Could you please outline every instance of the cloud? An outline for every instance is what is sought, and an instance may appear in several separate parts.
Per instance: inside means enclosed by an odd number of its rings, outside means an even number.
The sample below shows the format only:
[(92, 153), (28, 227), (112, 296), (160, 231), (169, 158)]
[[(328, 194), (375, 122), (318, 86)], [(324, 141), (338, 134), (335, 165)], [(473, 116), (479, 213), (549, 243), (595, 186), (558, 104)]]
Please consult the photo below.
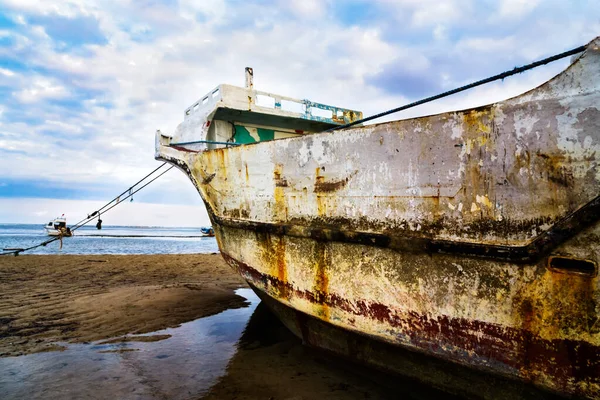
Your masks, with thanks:
[(327, 7), (327, 2), (319, 0), (289, 0), (285, 2), (287, 3), (294, 14), (301, 17), (314, 18), (318, 18), (322, 16), (325, 12)]
[(431, 62), (427, 56), (408, 48), (403, 50), (399, 56), (391, 62), (384, 65), (382, 69), (373, 75), (367, 75), (366, 82), (371, 85), (375, 86), (388, 93), (401, 95), (407, 98), (422, 97), (433, 94), (442, 89), (442, 83), (439, 76), (432, 67)]
[(507, 17), (511, 18), (518, 17), (522, 17), (530, 13), (537, 7), (540, 2), (539, 0), (503, 0), (500, 2), (499, 13), (501, 17)]
[(374, 77), (366, 81), (392, 94), (400, 94), (408, 98), (417, 98), (429, 96), (441, 91), (441, 85), (438, 77), (430, 75), (427, 70), (423, 71), (414, 71), (403, 69), (403, 64), (395, 63), (390, 65), (379, 74)]
[(466, 52), (476, 52), (479, 54), (492, 53), (499, 54), (506, 53), (518, 48), (516, 36), (509, 36), (507, 37), (484, 37), (466, 38), (458, 41), (456, 46), (460, 50)]
[(55, 80), (39, 77), (34, 79), (28, 87), (18, 91), (12, 94), (22, 103), (26, 103), (27, 104), (41, 101), (47, 99), (59, 99), (67, 97), (69, 95), (67, 88), (59, 84)]
[(90, 3), (83, 0), (50, 1), (44, 0), (3, 0), (5, 6), (7, 10), (13, 10), (23, 12), (32, 15), (40, 15), (55, 14), (66, 17), (74, 17), (83, 14), (88, 14), (93, 6), (90, 6)]
[(67, 17), (56, 14), (47, 14), (45, 15), (33, 15), (27, 19), (28, 23), (33, 26), (42, 28), (45, 34), (53, 40), (59, 48), (65, 50), (74, 47), (81, 46), (87, 44), (95, 44), (99, 45), (107, 43), (107, 39), (101, 31), (98, 20), (92, 16), (77, 16)]
[(450, 1), (442, 2), (433, 0), (431, 1), (422, 1), (411, 4), (415, 6), (411, 20), (412, 24), (418, 27), (425, 26), (436, 26), (441, 23), (446, 23), (460, 20), (465, 15), (464, 13), (465, 5), (458, 1)]
[(0, 68), (0, 74), (4, 75), (6, 77), (10, 77), (15, 76), (15, 72), (12, 71), (8, 69)]
[(81, 126), (67, 123), (62, 121), (52, 120), (45, 120), (44, 123), (47, 126), (52, 128), (53, 127), (59, 130), (64, 133), (70, 133), (77, 134), (82, 133), (83, 129)]

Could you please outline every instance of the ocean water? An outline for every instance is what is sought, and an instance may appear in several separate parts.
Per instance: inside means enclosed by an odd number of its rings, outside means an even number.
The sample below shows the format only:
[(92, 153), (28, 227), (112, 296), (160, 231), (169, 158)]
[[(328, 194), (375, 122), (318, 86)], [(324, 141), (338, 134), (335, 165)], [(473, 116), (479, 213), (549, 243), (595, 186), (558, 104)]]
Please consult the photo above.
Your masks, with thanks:
[[(200, 228), (144, 227), (122, 226), (103, 226), (101, 230), (97, 230), (94, 225), (78, 228), (73, 237), (63, 238), (62, 249), (58, 240), (47, 245), (26, 252), (21, 254), (179, 254), (202, 253), (214, 253), (219, 252), (215, 237), (201, 237)], [(0, 251), (11, 248), (26, 248), (40, 243), (51, 238), (46, 233), (42, 224), (0, 224)]]

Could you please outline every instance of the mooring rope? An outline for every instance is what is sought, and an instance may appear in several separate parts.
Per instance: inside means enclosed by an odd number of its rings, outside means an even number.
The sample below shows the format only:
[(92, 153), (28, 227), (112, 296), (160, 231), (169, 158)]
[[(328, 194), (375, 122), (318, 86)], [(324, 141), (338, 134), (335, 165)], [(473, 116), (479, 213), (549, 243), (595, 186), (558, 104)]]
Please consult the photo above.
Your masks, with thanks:
[[(173, 165), (134, 191), (131, 190), (167, 164), (163, 162), (163, 164), (137, 182), (118, 196), (113, 199), (100, 209), (104, 213), (109, 211), (129, 198), (175, 167)], [(63, 235), (59, 235), (36, 245), (27, 248), (19, 249), (13, 249), (0, 253), (0, 256), (7, 255), (14, 255), (16, 256), (20, 253), (28, 251), (36, 248), (41, 247), (58, 240), (62, 241)], [(98, 210), (93, 213), (79, 222), (70, 229), (72, 232), (85, 225), (95, 219), (99, 211)], [(121, 200), (120, 196), (126, 193), (129, 193)], [(110, 207), (106, 208), (109, 204), (113, 204)], [(119, 202), (115, 202), (118, 198)]]
[[(103, 209), (108, 205), (114, 202), (114, 200), (108, 203), (101, 209), (103, 214), (111, 210), (111, 209), (124, 202), (135, 194), (166, 173), (171, 170), (175, 166), (170, 166), (169, 168), (162, 172), (151, 180), (140, 187), (134, 191), (131, 191), (131, 188), (121, 194), (128, 193), (128, 195), (113, 204), (109, 208)], [(93, 213), (83, 220), (86, 222), (76, 224), (70, 231), (73, 231), (85, 225), (95, 219), (97, 214)], [(133, 187), (137, 186), (139, 183), (158, 170), (158, 167), (157, 169), (132, 186)], [(118, 195), (115, 199), (119, 199)], [(164, 166), (167, 163), (163, 163)]]
[(573, 49), (523, 66), (512, 69), (485, 79), (480, 80), (452, 90), (411, 103), (386, 111), (343, 125), (330, 128), (324, 132), (328, 132), (343, 129), (379, 118), (391, 114), (452, 95), (469, 89), (514, 75), (563, 58), (580, 53), (586, 50), (586, 46), (584, 45)]
[(153, 174), (159, 170), (167, 164), (166, 161), (159, 166), (127, 189), (118, 195), (99, 209), (88, 215), (88, 216), (77, 223), (70, 230), (78, 229), (80, 223), (87, 220), (91, 217), (94, 217), (102, 212), (107, 207), (111, 204), (116, 201), (121, 201), (119, 197), (129, 192), (143, 181)]

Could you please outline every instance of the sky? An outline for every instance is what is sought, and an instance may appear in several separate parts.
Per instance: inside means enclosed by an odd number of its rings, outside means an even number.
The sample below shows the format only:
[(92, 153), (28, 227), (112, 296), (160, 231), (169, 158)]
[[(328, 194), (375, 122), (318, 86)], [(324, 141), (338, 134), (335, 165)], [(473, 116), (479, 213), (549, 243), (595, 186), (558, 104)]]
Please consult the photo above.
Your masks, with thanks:
[[(244, 67), (253, 67), (255, 89), (363, 111), (366, 116), (451, 89), (584, 44), (600, 34), (600, 16), (597, 1), (531, 0), (197, 0), (61, 0), (0, 0), (0, 223), (43, 223), (64, 212), (73, 223), (114, 197), (160, 164), (154, 160), (154, 131), (172, 132), (183, 119), (183, 111), (219, 83), (244, 86)], [(204, 206), (193, 186), (179, 170), (174, 169), (134, 196), (123, 210), (102, 216), (106, 225), (200, 226), (209, 224)], [(569, 65), (566, 59), (511, 78), (394, 115), (389, 120), (478, 106), (511, 97), (543, 83)]]

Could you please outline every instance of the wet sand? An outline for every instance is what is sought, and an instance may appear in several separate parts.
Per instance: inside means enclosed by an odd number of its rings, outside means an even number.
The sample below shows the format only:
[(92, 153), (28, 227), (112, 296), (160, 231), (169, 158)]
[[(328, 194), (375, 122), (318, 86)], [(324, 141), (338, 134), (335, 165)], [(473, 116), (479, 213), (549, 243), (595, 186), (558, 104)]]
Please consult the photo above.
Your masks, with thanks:
[(234, 289), (246, 286), (244, 281), (228, 267), (219, 254), (192, 254), (188, 255), (101, 255), (95, 256), (51, 255), (0, 256), (0, 356), (12, 356), (60, 349), (56, 342), (79, 343), (152, 332), (218, 313), (228, 309), (247, 306), (245, 299), (235, 294)]

